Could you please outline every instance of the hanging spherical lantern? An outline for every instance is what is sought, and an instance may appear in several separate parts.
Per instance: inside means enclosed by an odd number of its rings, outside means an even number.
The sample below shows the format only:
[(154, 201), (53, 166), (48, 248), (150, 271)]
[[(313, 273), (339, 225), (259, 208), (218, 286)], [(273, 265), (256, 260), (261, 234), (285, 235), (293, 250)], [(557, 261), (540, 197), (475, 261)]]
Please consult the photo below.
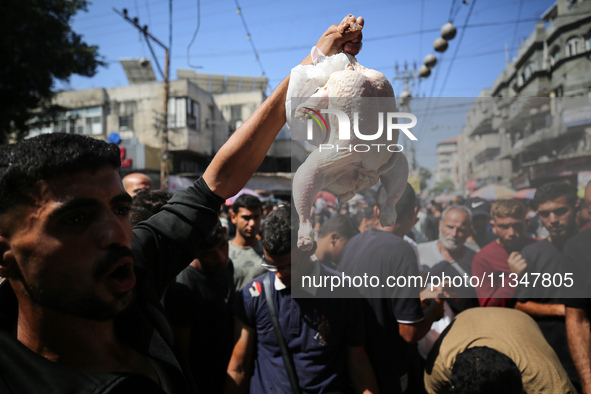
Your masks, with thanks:
[(440, 31), (441, 35), (441, 37), (448, 41), (453, 39), (456, 35), (457, 31), (456, 27), (450, 22), (449, 22), (442, 26), (442, 27)]
[(411, 93), (409, 90), (405, 90), (403, 91), (402, 91), (398, 99), (398, 105), (403, 106), (404, 106), (409, 103), (409, 102), (411, 98)]
[(429, 77), (430, 73), (431, 75), (431, 69), (424, 65), (420, 67), (418, 72), (420, 77), (425, 78)]
[(448, 46), (447, 40), (444, 39), (440, 37), (435, 40), (433, 45), (434, 49), (438, 52), (445, 52)]
[(437, 61), (437, 59), (435, 55), (433, 54), (427, 54), (429, 55), (425, 56), (424, 61), (425, 66), (426, 66), (431, 69), (432, 68), (436, 65)]

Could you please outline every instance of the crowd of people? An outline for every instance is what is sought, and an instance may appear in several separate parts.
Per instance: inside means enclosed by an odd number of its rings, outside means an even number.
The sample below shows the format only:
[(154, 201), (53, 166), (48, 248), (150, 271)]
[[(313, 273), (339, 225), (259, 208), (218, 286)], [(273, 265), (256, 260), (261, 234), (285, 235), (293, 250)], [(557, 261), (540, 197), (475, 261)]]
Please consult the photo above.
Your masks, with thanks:
[[(383, 189), (368, 193), (354, 205), (314, 207), (317, 235), (312, 251), (297, 249), (298, 219), (287, 202), (270, 207), (251, 195), (239, 196), (225, 213), (219, 209), (242, 189), (263, 160), (285, 118), (286, 80), (229, 139), (194, 185), (171, 196), (153, 189), (149, 176), (133, 173), (121, 180), (119, 151), (116, 145), (76, 134), (47, 134), (0, 148), (0, 393), (22, 393), (434, 393), (591, 393), (591, 337), (587, 266), (591, 266), (591, 185), (582, 200), (569, 182), (551, 182), (539, 187), (531, 204), (512, 199), (491, 202), (473, 198), (445, 207), (434, 204), (424, 208), (409, 183), (394, 208)], [(304, 273), (313, 276), (423, 277), (423, 286), (410, 288), (375, 286), (358, 287), (358, 298), (339, 288), (307, 287), (308, 297), (295, 297), (293, 280)], [(357, 55), (361, 46), (360, 29), (347, 30), (332, 25), (316, 45), (326, 55), (344, 51)], [(396, 209), (396, 223), (379, 223), (380, 211)], [(455, 285), (455, 277), (487, 278), (478, 285)], [(534, 277), (549, 273), (553, 279), (542, 278), (543, 286), (529, 286)], [(561, 292), (568, 279), (574, 284), (572, 293)], [(433, 277), (449, 278), (435, 285)]]
[[(382, 226), (378, 217), (387, 197), (383, 188), (363, 191), (351, 204), (327, 204), (319, 198), (313, 209), (317, 227), (316, 247), (310, 256), (291, 246), (297, 243), (297, 218), (293, 218), (288, 201), (273, 204), (243, 193), (227, 209), (218, 211), (219, 221), (205, 240), (200, 242), (193, 261), (164, 292), (163, 303), (199, 392), (298, 392), (406, 392), (410, 393), (475, 392), (588, 392), (589, 362), (589, 330), (586, 300), (565, 296), (556, 288), (526, 286), (522, 279), (526, 274), (581, 272), (582, 249), (591, 226), (591, 183), (583, 199), (577, 198), (577, 188), (567, 182), (550, 182), (538, 188), (533, 200), (506, 199), (492, 202), (476, 197), (441, 205), (433, 202), (424, 207), (409, 183), (396, 205), (397, 221), (390, 226)], [(450, 278), (467, 275), (488, 278), (478, 286), (439, 286), (403, 293), (377, 287), (360, 288), (363, 300), (326, 293), (327, 289), (314, 289), (313, 300), (291, 298), (291, 279), (293, 271), (333, 275), (341, 272), (350, 275), (374, 274), (385, 276), (445, 275)], [(135, 192), (131, 209), (157, 213), (171, 196), (148, 189)], [(268, 303), (274, 303), (282, 337), (277, 337)], [(280, 340), (286, 342), (289, 361), (283, 359)], [(272, 287), (265, 288), (264, 280), (268, 277)], [(538, 233), (538, 220), (546, 231)], [(520, 380), (511, 379), (516, 372)]]

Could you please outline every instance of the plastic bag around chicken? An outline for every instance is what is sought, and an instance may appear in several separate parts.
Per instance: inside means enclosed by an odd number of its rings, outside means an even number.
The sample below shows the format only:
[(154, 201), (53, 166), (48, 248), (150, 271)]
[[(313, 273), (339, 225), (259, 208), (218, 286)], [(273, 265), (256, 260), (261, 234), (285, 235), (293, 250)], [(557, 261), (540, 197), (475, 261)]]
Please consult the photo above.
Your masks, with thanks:
[(286, 113), (287, 123), (290, 128), (290, 135), (293, 140), (306, 140), (316, 146), (324, 142), (328, 137), (326, 128), (314, 132), (314, 138), (310, 139), (307, 138), (307, 119), (301, 119), (293, 116), (295, 111), (304, 99), (310, 98), (317, 90), (325, 85), (333, 72), (344, 70), (351, 62), (349, 58), (346, 54), (342, 53), (326, 57), (317, 47), (313, 47), (311, 51), (311, 55), (314, 65), (298, 65), (292, 69), (286, 97)]

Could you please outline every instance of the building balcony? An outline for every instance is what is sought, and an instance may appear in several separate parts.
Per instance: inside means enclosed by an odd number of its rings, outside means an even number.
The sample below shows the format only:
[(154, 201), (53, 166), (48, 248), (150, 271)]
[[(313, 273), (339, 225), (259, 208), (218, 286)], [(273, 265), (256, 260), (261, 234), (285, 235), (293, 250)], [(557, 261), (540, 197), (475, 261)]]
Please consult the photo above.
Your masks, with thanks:
[(496, 133), (489, 134), (478, 136), (474, 139), (473, 139), (466, 145), (465, 154), (467, 160), (471, 161), (478, 155), (488, 149), (500, 149), (501, 145), (500, 140), (500, 135)]

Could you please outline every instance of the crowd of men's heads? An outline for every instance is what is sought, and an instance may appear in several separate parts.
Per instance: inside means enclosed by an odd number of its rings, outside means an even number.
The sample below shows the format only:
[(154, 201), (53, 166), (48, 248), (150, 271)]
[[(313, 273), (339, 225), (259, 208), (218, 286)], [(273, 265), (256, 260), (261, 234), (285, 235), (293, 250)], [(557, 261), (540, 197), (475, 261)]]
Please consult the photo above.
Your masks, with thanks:
[[(111, 194), (109, 204), (133, 205), (131, 219), (134, 225), (158, 212), (171, 196), (167, 193), (153, 190), (150, 177), (137, 173), (123, 177), (124, 190), (113, 184), (120, 161), (119, 150), (115, 145), (77, 135), (49, 134), (8, 147), (0, 147), (0, 236), (3, 242), (21, 245), (15, 248), (0, 261), (0, 276), (10, 278), (19, 298), (26, 294), (33, 302), (59, 310), (100, 319), (110, 318), (131, 302), (132, 296), (117, 304), (104, 301), (105, 297), (84, 287), (84, 281), (106, 274), (113, 260), (130, 255), (131, 227), (117, 222), (119, 233), (106, 257), (82, 248), (86, 247), (82, 226), (93, 226), (93, 218), (80, 212), (80, 207), (95, 203), (86, 198), (73, 208), (60, 199), (62, 191), (74, 188), (106, 186)], [(286, 285), (291, 281), (291, 267), (311, 254), (297, 250), (298, 219), (288, 207), (270, 211), (261, 227), (263, 208), (259, 198), (244, 193), (234, 201), (230, 210), (231, 220), (236, 226), (237, 236), (251, 241), (261, 233), (266, 262)], [(510, 199), (493, 202), (488, 213), (488, 203), (470, 201), (471, 208), (455, 204), (442, 211), (439, 226), (439, 241), (449, 252), (462, 248), (470, 234), (484, 232), (489, 224), (506, 250), (517, 250), (526, 235), (526, 208), (521, 201)], [(398, 215), (392, 231), (401, 236), (408, 234), (416, 222), (419, 205), (414, 189), (408, 184), (395, 207), (386, 207), (387, 196), (383, 188), (377, 192), (375, 208), (370, 206), (361, 209), (357, 226), (349, 216), (335, 215), (325, 222), (318, 233), (318, 253), (322, 261), (338, 262), (346, 242), (369, 226), (378, 225), (377, 219), (382, 211), (395, 208)], [(568, 182), (552, 182), (539, 187), (534, 196), (533, 205), (541, 221), (549, 232), (553, 243), (562, 244), (577, 231), (577, 210), (585, 220), (591, 220), (591, 186), (587, 187), (585, 199), (579, 207), (576, 187)], [(453, 392), (483, 392), (482, 380), (491, 385), (491, 378), (481, 379), (483, 374), (496, 374), (492, 381), (498, 383), (500, 388), (514, 387), (521, 393), (519, 372), (508, 357), (485, 347), (466, 350), (457, 358), (452, 375)], [(225, 230), (219, 221), (204, 239), (199, 240), (194, 260), (201, 270), (207, 272), (225, 268), (228, 261), (228, 240)], [(92, 262), (91, 272), (84, 272), (75, 263), (82, 259)], [(61, 267), (48, 274), (41, 265), (58, 262)], [(60, 239), (63, 245), (47, 248), (49, 238)], [(27, 265), (18, 259), (20, 253), (29, 257)], [(87, 186), (88, 181), (103, 182)], [(111, 172), (101, 175), (105, 168)], [(55, 207), (62, 204), (67, 208)]]

